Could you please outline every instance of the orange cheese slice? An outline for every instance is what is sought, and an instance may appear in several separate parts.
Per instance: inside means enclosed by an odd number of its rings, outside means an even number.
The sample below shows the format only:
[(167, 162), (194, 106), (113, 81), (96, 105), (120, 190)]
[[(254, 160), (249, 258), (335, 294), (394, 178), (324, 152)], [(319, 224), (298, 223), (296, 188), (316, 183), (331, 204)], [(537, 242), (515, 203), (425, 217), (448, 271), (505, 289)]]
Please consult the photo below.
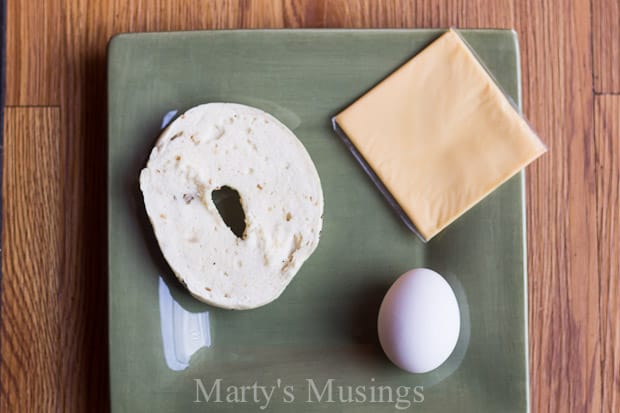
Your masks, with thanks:
[(378, 177), (425, 240), (429, 240), (483, 198), (547, 150), (545, 146), (499, 88), (457, 33), (450, 30), (335, 117), (336, 122)]

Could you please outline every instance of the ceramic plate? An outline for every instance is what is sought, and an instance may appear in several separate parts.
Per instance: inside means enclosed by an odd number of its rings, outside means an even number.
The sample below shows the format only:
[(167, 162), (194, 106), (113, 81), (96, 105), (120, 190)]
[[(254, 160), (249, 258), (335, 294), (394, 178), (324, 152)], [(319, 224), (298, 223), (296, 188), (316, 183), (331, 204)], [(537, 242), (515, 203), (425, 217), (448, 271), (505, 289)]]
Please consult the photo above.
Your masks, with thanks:
[[(520, 412), (528, 410), (527, 347), (523, 175), (515, 176), (426, 245), (405, 227), (333, 131), (330, 118), (443, 33), (436, 30), (259, 30), (255, 31), (217, 31), (118, 35), (110, 43), (108, 61), (109, 164), (108, 171), (110, 381), (114, 412), (245, 411), (300, 411), (382, 412), (408, 410), (423, 412)], [(166, 115), (204, 102), (240, 102), (272, 113), (296, 133), (312, 156), (321, 177), (325, 200), (324, 227), (319, 247), (278, 300), (253, 311), (224, 311), (193, 300), (175, 279), (159, 251), (142, 202), (138, 179)], [(376, 317), (381, 298), (398, 275), (413, 267), (429, 267), (443, 274), (456, 292), (463, 317), (459, 341), (454, 352), (444, 365), (432, 372), (419, 375), (405, 374), (383, 356), (376, 334)], [(474, 30), (461, 33), (513, 101), (520, 102), (518, 45), (514, 31)], [(187, 354), (202, 346), (189, 361)]]

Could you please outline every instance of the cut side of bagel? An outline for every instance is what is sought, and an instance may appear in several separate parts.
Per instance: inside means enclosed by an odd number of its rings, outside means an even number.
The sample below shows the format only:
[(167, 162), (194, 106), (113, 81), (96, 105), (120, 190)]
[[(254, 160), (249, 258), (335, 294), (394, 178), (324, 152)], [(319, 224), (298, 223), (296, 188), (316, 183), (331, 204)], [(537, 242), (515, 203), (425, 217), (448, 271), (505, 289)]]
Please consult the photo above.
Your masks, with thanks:
[[(323, 198), (319, 175), (307, 151), (292, 131), (271, 115), (256, 108), (232, 103), (209, 103), (192, 108), (172, 122), (161, 134), (139, 179), (147, 212), (163, 255), (175, 274), (195, 298), (215, 306), (228, 309), (250, 309), (264, 305), (278, 298), (306, 260), (317, 247), (322, 226)], [(223, 219), (213, 194), (224, 189), (237, 194), (243, 212), (244, 228), (234, 231)]]

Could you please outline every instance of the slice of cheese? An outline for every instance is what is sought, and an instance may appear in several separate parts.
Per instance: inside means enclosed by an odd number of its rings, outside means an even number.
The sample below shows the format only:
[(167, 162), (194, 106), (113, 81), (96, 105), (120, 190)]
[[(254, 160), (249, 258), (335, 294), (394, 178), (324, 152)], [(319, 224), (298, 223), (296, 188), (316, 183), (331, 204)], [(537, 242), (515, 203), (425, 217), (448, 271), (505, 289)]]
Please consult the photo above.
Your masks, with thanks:
[(492, 191), (544, 152), (546, 148), (495, 83), (458, 34), (450, 30), (335, 117), (336, 122), (378, 177), (425, 240), (430, 239)]

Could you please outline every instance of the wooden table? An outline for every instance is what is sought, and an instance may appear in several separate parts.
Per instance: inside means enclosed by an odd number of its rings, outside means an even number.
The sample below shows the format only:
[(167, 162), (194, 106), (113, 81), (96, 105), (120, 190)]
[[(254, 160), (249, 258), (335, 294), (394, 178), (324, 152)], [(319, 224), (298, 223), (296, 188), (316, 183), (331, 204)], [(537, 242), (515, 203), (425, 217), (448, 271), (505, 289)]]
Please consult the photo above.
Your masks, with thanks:
[(620, 412), (620, 67), (620, 0), (494, 0), (345, 1), (341, 0), (216, 1), (166, 0), (8, 0), (6, 107), (4, 128), (3, 211), (1, 321), (0, 410), (4, 412), (91, 411), (107, 410), (109, 393), (107, 384), (106, 159), (106, 43), (112, 34), (124, 31), (142, 31), (233, 28), (326, 27), (476, 27), (515, 28), (521, 40), (524, 112), (551, 150), (528, 170), (529, 336), (532, 407), (537, 412)]

